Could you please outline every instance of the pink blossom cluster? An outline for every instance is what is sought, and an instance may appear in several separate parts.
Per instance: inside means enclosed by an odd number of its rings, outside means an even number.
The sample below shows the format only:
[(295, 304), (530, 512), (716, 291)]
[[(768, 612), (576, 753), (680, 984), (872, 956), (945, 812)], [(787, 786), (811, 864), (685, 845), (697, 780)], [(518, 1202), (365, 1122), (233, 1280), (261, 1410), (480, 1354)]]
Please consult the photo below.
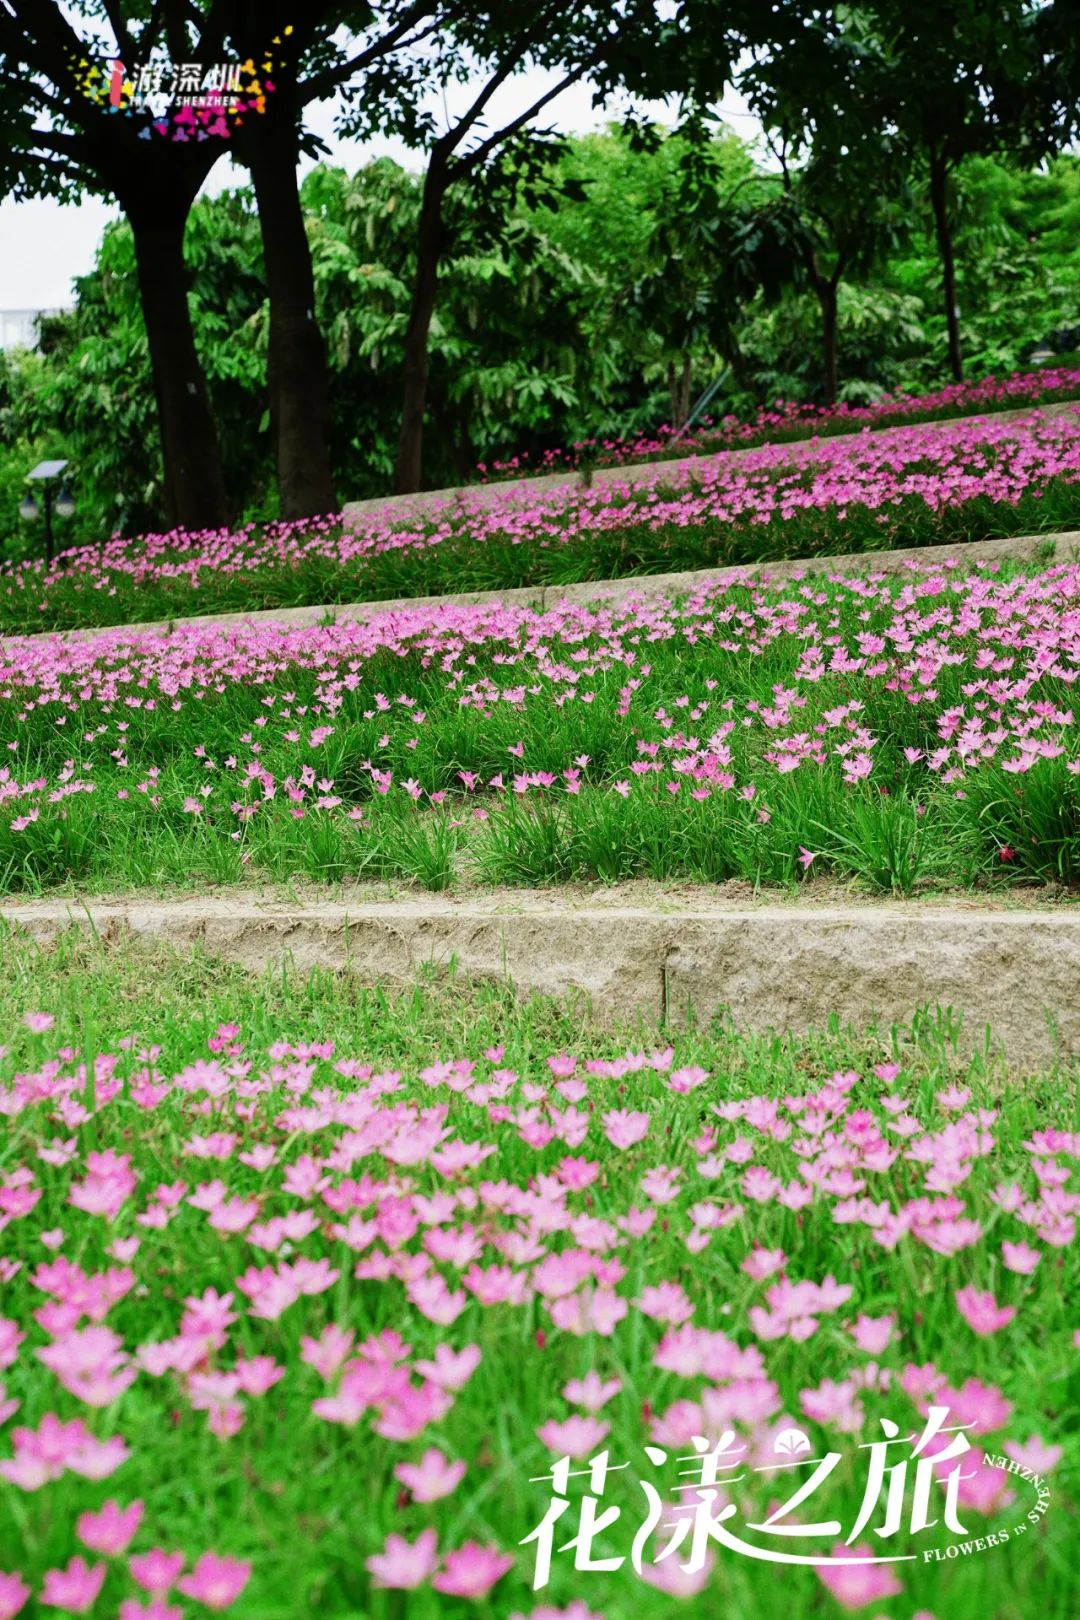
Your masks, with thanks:
[[(217, 1027), (204, 1054), (171, 1064), (161, 1044), (128, 1037), (92, 1062), (53, 1040), (41, 1016), (26, 1020), (32, 1046), (0, 1066), (0, 1107), (11, 1148), (0, 1175), (4, 1202), (0, 1368), (18, 1391), (0, 1414), (0, 1475), (25, 1525), (51, 1524), (62, 1501), (69, 1562), (36, 1563), (32, 1532), (19, 1568), (0, 1570), (0, 1615), (16, 1616), (34, 1591), (43, 1607), (87, 1614), (105, 1589), (124, 1620), (176, 1620), (175, 1593), (217, 1612), (251, 1594), (253, 1617), (267, 1598), (244, 1523), (207, 1523), (207, 1538), (234, 1551), (190, 1554), (171, 1545), (157, 1449), (177, 1424), (195, 1456), (209, 1434), (224, 1475), (257, 1474), (273, 1407), (290, 1413), (286, 1447), (317, 1522), (321, 1489), (338, 1505), (361, 1456), (372, 1477), (392, 1476), (397, 1494), (374, 1491), (355, 1561), (377, 1586), (477, 1599), (525, 1573), (513, 1511), (487, 1505), (500, 1534), (481, 1533), (461, 1498), (512, 1457), (456, 1453), (466, 1432), (526, 1459), (591, 1457), (618, 1431), (666, 1448), (736, 1432), (759, 1460), (794, 1423), (855, 1437), (882, 1411), (908, 1423), (945, 1404), (973, 1440), (958, 1503), (989, 1523), (1010, 1509), (1013, 1483), (986, 1455), (1000, 1451), (1044, 1473), (1062, 1458), (1033, 1400), (1032, 1357), (1069, 1357), (1077, 1327), (1061, 1306), (1075, 1286), (1080, 1135), (1048, 1124), (1009, 1144), (1007, 1118), (969, 1084), (890, 1061), (804, 1074), (773, 1094), (735, 1084), (706, 1044), (682, 1062), (673, 1047), (591, 1059), (563, 1051), (512, 1061), (504, 1047), (384, 1070), (322, 1038), (248, 1046), (237, 1023)], [(848, 1608), (885, 1594), (880, 1568), (860, 1566), (821, 1577)], [(327, 1473), (327, 1436), (345, 1436), (337, 1470)], [(6, 1429), (25, 1398), (43, 1416)], [(88, 1182), (109, 1187), (108, 1196), (87, 1200)], [(0, 1536), (11, 1519), (0, 1489)]]
[[(0, 816), (18, 838), (68, 815), (72, 796), (106, 797), (124, 817), (174, 811), (240, 838), (249, 822), (279, 813), (361, 819), (380, 805), (466, 806), (482, 819), (492, 808), (590, 793), (658, 796), (673, 815), (726, 796), (750, 817), (768, 818), (770, 792), (793, 773), (826, 773), (850, 790), (866, 783), (892, 789), (899, 769), (921, 789), (962, 794), (973, 775), (998, 769), (1013, 781), (1057, 763), (1080, 774), (1071, 691), (1080, 661), (1080, 567), (1062, 564), (1033, 575), (963, 574), (952, 566), (925, 573), (913, 565), (904, 579), (834, 575), (827, 585), (799, 576), (780, 588), (746, 580), (700, 587), (687, 601), (630, 599), (611, 607), (563, 603), (543, 612), (512, 605), (418, 607), (333, 626), (193, 625), (166, 635), (115, 630), (86, 641), (39, 637), (10, 647), (0, 664), (0, 700), (9, 718), (11, 763), (0, 767)], [(717, 662), (722, 655), (752, 663), (765, 657), (778, 675), (767, 698), (727, 695)], [(80, 1196), (107, 1212), (125, 1193), (125, 1168), (110, 1161), (92, 1168)], [(68, 757), (60, 770), (39, 769), (25, 741), (45, 726), (51, 740), (63, 729)], [(590, 738), (593, 727), (624, 740), (624, 761), (597, 777)], [(143, 764), (132, 723), (178, 739), (174, 751)], [(467, 724), (470, 743), (447, 742), (459, 766), (448, 790), (434, 733)], [(361, 752), (358, 780), (344, 792), (334, 762), (348, 745)], [(401, 673), (375, 691), (368, 672), (390, 656)], [(565, 757), (552, 759), (552, 730), (574, 721)], [(223, 731), (209, 711), (238, 702), (236, 729)], [(686, 686), (671, 688), (662, 662), (677, 653)], [(891, 732), (917, 725), (918, 739), (897, 750)], [(800, 860), (808, 867), (815, 851), (808, 828)]]
[(1056, 417), (1033, 414), (1020, 420), (963, 420), (934, 426), (912, 426), (794, 444), (768, 443), (737, 457), (718, 455), (668, 473), (662, 464), (585, 490), (567, 486), (541, 490), (477, 488), (419, 510), (386, 509), (291, 523), (200, 533), (174, 531), (73, 549), (47, 573), (37, 561), (0, 569), (0, 588), (10, 597), (32, 591), (44, 612), (52, 589), (77, 584), (89, 600), (96, 595), (178, 585), (194, 591), (217, 577), (249, 576), (255, 571), (295, 572), (316, 563), (356, 574), (355, 600), (363, 599), (364, 567), (385, 554), (418, 554), (463, 539), (480, 548), (490, 541), (530, 548), (554, 548), (630, 529), (748, 528), (751, 532), (810, 513), (831, 512), (839, 525), (856, 506), (884, 537), (906, 502), (931, 514), (973, 499), (1006, 506), (1058, 479), (1073, 484), (1080, 475), (1080, 405)]
[(936, 419), (1022, 407), (1048, 399), (1068, 400), (1080, 394), (1080, 368), (1063, 366), (953, 383), (920, 396), (888, 391), (868, 405), (853, 405), (843, 401), (831, 406), (780, 399), (762, 407), (747, 421), (730, 414), (717, 421), (708, 416), (692, 429), (676, 429), (664, 423), (652, 434), (631, 438), (582, 439), (563, 449), (549, 449), (534, 460), (524, 454), (479, 465), (478, 470), (485, 479), (559, 472), (589, 463), (602, 467), (619, 466), (683, 455), (708, 454), (774, 439), (795, 428), (826, 433)]

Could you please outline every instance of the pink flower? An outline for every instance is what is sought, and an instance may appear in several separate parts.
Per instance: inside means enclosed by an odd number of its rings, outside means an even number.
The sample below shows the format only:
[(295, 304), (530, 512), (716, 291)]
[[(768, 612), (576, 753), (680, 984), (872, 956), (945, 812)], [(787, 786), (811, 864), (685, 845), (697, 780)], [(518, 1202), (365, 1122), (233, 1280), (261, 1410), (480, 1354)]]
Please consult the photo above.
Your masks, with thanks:
[(330, 1380), (340, 1368), (350, 1353), (354, 1339), (353, 1332), (331, 1323), (324, 1328), (318, 1339), (302, 1336), (300, 1359), (312, 1367), (326, 1380)]
[(243, 1591), (249, 1580), (252, 1567), (250, 1562), (236, 1560), (230, 1557), (221, 1557), (209, 1551), (201, 1555), (191, 1573), (178, 1580), (177, 1587), (180, 1592), (214, 1610), (221, 1610), (230, 1606)]
[(816, 857), (816, 852), (811, 852), (801, 845), (797, 859), (802, 866), (804, 870), (808, 870), (813, 861)]
[(108, 1406), (131, 1385), (137, 1375), (123, 1351), (120, 1337), (104, 1326), (91, 1326), (82, 1330), (59, 1335), (52, 1344), (37, 1351), (37, 1356), (56, 1376), (66, 1390), (84, 1403), (96, 1407)]
[(136, 1533), (143, 1517), (144, 1507), (142, 1501), (134, 1501), (123, 1511), (115, 1500), (109, 1499), (97, 1513), (85, 1512), (79, 1516), (76, 1525), (76, 1533), (80, 1541), (92, 1551), (105, 1556), (117, 1557), (125, 1551)]
[(625, 1150), (639, 1142), (646, 1136), (649, 1128), (649, 1117), (647, 1113), (622, 1110), (610, 1110), (603, 1115), (602, 1124), (604, 1134), (609, 1142), (619, 1150)]
[(577, 1460), (589, 1457), (601, 1443), (609, 1431), (610, 1425), (592, 1417), (575, 1415), (561, 1422), (550, 1420), (535, 1432), (547, 1449), (561, 1456), (566, 1456)]
[(444, 1569), (434, 1576), (432, 1583), (435, 1589), (449, 1595), (467, 1598), (483, 1597), (513, 1565), (513, 1557), (502, 1553), (494, 1546), (482, 1546), (478, 1543), (471, 1541), (449, 1553), (446, 1559)]
[(1016, 1314), (1016, 1307), (999, 1306), (989, 1291), (979, 1291), (970, 1286), (955, 1292), (956, 1306), (974, 1333), (980, 1336), (991, 1336), (1012, 1321)]
[[(900, 1593), (903, 1588), (888, 1564), (858, 1563), (852, 1562), (848, 1568), (835, 1564), (815, 1567), (815, 1571), (822, 1582), (842, 1607), (854, 1610)], [(850, 1548), (838, 1542), (832, 1549), (831, 1558), (843, 1561), (874, 1558), (874, 1549), (864, 1542)]]
[(417, 1588), (431, 1577), (437, 1562), (437, 1532), (429, 1527), (411, 1544), (400, 1535), (392, 1533), (388, 1535), (382, 1552), (371, 1556), (365, 1562), (376, 1587), (411, 1590)]
[(44, 1012), (27, 1012), (22, 1019), (24, 1026), (34, 1033), (44, 1033), (50, 1030), (55, 1022), (54, 1016)]
[[(1015, 1498), (1015, 1493), (1007, 1488), (1008, 1476), (1001, 1468), (988, 1462), (983, 1452), (974, 1446), (964, 1458), (959, 1478), (958, 1499), (961, 1507), (968, 1507), (985, 1516), (996, 1512), (1009, 1505)], [(946, 1463), (937, 1465), (937, 1472), (943, 1479), (955, 1464)]]
[(1005, 1442), (1003, 1449), (1008, 1456), (1019, 1465), (1038, 1473), (1047, 1473), (1059, 1463), (1063, 1454), (1063, 1447), (1045, 1442), (1039, 1435), (1034, 1435), (1025, 1442), (1021, 1443), (1010, 1441)]
[(18, 1347), (25, 1337), (14, 1320), (6, 1318), (0, 1318), (0, 1372), (12, 1366), (17, 1358)]
[(24, 1607), (32, 1591), (17, 1573), (7, 1573), (0, 1571), (0, 1620), (12, 1620)]
[(745, 1274), (758, 1281), (775, 1274), (782, 1269), (786, 1263), (786, 1257), (783, 1250), (766, 1250), (755, 1246), (739, 1267)]
[(101, 1442), (92, 1436), (79, 1419), (64, 1423), (52, 1413), (46, 1413), (37, 1431), (21, 1428), (13, 1430), (14, 1458), (0, 1463), (0, 1476), (26, 1491), (35, 1491), (47, 1482), (59, 1478), (66, 1468), (85, 1478), (99, 1480), (105, 1478), (124, 1462), (130, 1453), (120, 1435)]
[(130, 1556), (128, 1568), (134, 1580), (154, 1597), (160, 1597), (173, 1588), (184, 1564), (184, 1554), (180, 1552), (169, 1553), (159, 1548), (154, 1548), (145, 1553)]
[(605, 1382), (600, 1377), (593, 1368), (583, 1380), (571, 1380), (563, 1389), (562, 1393), (564, 1398), (571, 1403), (582, 1407), (589, 1412), (594, 1412), (599, 1410), (621, 1391), (622, 1386), (621, 1379), (613, 1378)]
[(432, 1447), (426, 1451), (418, 1464), (403, 1463), (396, 1466), (394, 1470), (395, 1477), (409, 1489), (416, 1501), (425, 1503), (438, 1500), (454, 1491), (465, 1474), (466, 1464), (462, 1461), (449, 1462), (437, 1448)]
[(76, 1614), (86, 1613), (97, 1599), (106, 1576), (105, 1565), (88, 1566), (81, 1557), (74, 1557), (64, 1570), (50, 1570), (46, 1572), (40, 1599), (43, 1606), (57, 1608)]
[(445, 1342), (438, 1342), (433, 1360), (418, 1360), (415, 1364), (416, 1373), (442, 1388), (453, 1391), (461, 1389), (472, 1376), (481, 1360), (480, 1346), (470, 1345), (455, 1353)]
[(891, 1315), (875, 1318), (860, 1314), (852, 1328), (848, 1330), (852, 1338), (860, 1349), (868, 1354), (879, 1355), (884, 1351), (892, 1340), (896, 1322), (895, 1316)]
[(1023, 1275), (1032, 1275), (1041, 1259), (1040, 1252), (1023, 1242), (1017, 1243), (1003, 1241), (1001, 1246), (1003, 1263), (1010, 1271)]
[(715, 1565), (715, 1555), (710, 1547), (700, 1569), (687, 1570), (675, 1554), (659, 1562), (649, 1563), (643, 1566), (641, 1578), (652, 1587), (671, 1596), (685, 1599), (698, 1596), (707, 1586)]

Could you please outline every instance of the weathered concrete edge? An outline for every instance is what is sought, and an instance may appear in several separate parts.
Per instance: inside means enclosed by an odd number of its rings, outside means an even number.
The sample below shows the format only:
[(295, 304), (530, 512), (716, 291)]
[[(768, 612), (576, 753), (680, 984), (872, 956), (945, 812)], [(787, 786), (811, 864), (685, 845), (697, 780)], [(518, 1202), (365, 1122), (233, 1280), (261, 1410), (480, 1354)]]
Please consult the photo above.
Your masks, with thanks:
[(1080, 909), (967, 911), (940, 906), (700, 908), (661, 913), (641, 907), (510, 909), (481, 901), (438, 906), (421, 900), (350, 905), (331, 901), (299, 906), (231, 900), (91, 903), (37, 902), (0, 906), (0, 919), (15, 933), (48, 948), (69, 927), (93, 931), (108, 948), (125, 939), (203, 949), (254, 972), (289, 960), (302, 972), (317, 966), (350, 970), (366, 983), (400, 988), (412, 983), (421, 964), (452, 962), (465, 976), (511, 980), (519, 995), (586, 992), (596, 1020), (608, 1024), (641, 1015), (682, 1023), (690, 1010), (702, 1022), (724, 1008), (744, 1029), (798, 1031), (822, 1027), (831, 1014), (856, 1027), (906, 1025), (921, 1008), (949, 1007), (963, 1015), (962, 1048), (981, 1049), (987, 1029), (1012, 1066), (1026, 1068), (1080, 1055)]
[(672, 573), (630, 576), (558, 586), (536, 587), (394, 599), (338, 605), (321, 605), (200, 616), (11, 637), (0, 640), (0, 649), (7, 653), (21, 642), (57, 637), (63, 641), (77, 641), (104, 636), (164, 635), (177, 628), (272, 623), (295, 629), (324, 623), (364, 623), (385, 614), (459, 606), (478, 606), (502, 603), (545, 609), (562, 603), (618, 602), (632, 598), (646, 600), (689, 594), (705, 585), (740, 579), (788, 580), (796, 574), (825, 575), (840, 572), (892, 574), (904, 571), (914, 562), (930, 570), (952, 560), (962, 566), (1004, 560), (1033, 561), (1050, 545), (1056, 562), (1080, 561), (1080, 531), (1073, 530), (960, 543), (794, 559), (782, 559)]

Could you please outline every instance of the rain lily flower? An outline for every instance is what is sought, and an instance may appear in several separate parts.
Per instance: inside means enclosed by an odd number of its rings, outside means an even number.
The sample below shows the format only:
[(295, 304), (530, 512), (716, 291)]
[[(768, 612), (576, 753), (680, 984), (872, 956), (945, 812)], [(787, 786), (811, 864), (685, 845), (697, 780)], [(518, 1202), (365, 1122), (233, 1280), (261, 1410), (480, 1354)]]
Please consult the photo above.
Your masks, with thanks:
[(417, 1464), (402, 1463), (395, 1466), (394, 1474), (410, 1491), (417, 1502), (429, 1502), (441, 1499), (455, 1490), (465, 1473), (465, 1463), (461, 1461), (449, 1462), (442, 1453), (435, 1448), (428, 1448)]
[(831, 1559), (847, 1561), (847, 1568), (844, 1562), (815, 1567), (815, 1573), (839, 1604), (846, 1609), (855, 1610), (899, 1594), (902, 1588), (891, 1565), (887, 1563), (849, 1562), (858, 1559), (869, 1560), (879, 1555), (868, 1543), (860, 1543), (849, 1548), (842, 1542), (832, 1547)]
[(433, 1577), (432, 1584), (437, 1590), (452, 1596), (467, 1598), (483, 1597), (513, 1565), (514, 1561), (510, 1555), (500, 1553), (497, 1548), (470, 1541), (447, 1555), (442, 1569)]
[(228, 1608), (240, 1595), (249, 1581), (252, 1567), (251, 1563), (228, 1557), (221, 1557), (211, 1552), (205, 1552), (200, 1556), (191, 1572), (176, 1581), (177, 1591), (216, 1611)]
[(990, 1291), (980, 1291), (969, 1287), (957, 1291), (955, 1296), (957, 1307), (972, 1331), (981, 1336), (989, 1336), (999, 1331), (1015, 1318), (1016, 1307), (999, 1306)]
[(0, 1571), (0, 1620), (11, 1620), (22, 1611), (31, 1594), (31, 1589), (17, 1573)]
[(46, 1571), (41, 1596), (41, 1605), (64, 1610), (69, 1613), (84, 1614), (94, 1605), (104, 1583), (107, 1568), (103, 1565), (90, 1566), (80, 1557), (74, 1557), (63, 1570), (53, 1569)]
[(132, 1502), (126, 1509), (121, 1509), (115, 1500), (109, 1499), (97, 1513), (83, 1512), (76, 1521), (76, 1532), (81, 1542), (92, 1551), (105, 1556), (118, 1557), (124, 1552), (135, 1535), (142, 1520), (144, 1508), (141, 1501)]
[(429, 1528), (421, 1533), (415, 1542), (411, 1544), (398, 1534), (388, 1534), (383, 1551), (366, 1559), (366, 1566), (372, 1575), (374, 1586), (411, 1590), (415, 1589), (429, 1580), (437, 1565), (437, 1535), (435, 1530)]

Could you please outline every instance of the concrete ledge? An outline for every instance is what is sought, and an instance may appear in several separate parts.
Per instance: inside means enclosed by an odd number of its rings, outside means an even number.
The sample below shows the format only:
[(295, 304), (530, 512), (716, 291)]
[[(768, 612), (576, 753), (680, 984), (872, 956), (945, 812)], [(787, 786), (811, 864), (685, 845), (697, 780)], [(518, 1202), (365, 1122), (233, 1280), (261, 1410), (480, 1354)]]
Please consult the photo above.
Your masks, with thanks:
[(226, 613), (130, 624), (123, 626), (85, 628), (0, 639), (0, 652), (13, 653), (19, 642), (55, 636), (66, 642), (105, 636), (167, 635), (173, 628), (271, 623), (291, 628), (326, 623), (367, 622), (382, 615), (458, 606), (507, 604), (546, 609), (564, 602), (589, 603), (688, 595), (706, 585), (741, 580), (786, 580), (796, 575), (900, 573), (914, 563), (928, 570), (953, 561), (962, 569), (993, 561), (1034, 561), (1050, 546), (1056, 563), (1080, 560), (1080, 531), (1064, 531), (945, 545), (903, 548), (796, 559), (781, 559), (663, 574), (639, 575), (558, 586), (537, 586), (354, 603)]
[(557, 895), (524, 894), (517, 906), (502, 896), (457, 901), (435, 896), (379, 903), (316, 902), (299, 907), (235, 895), (155, 903), (137, 899), (75, 905), (70, 900), (2, 905), (0, 920), (45, 946), (70, 927), (94, 930), (107, 946), (125, 939), (161, 941), (178, 948), (198, 947), (254, 971), (291, 959), (297, 968), (348, 969), (369, 985), (408, 986), (422, 964), (455, 962), (464, 975), (511, 980), (520, 994), (586, 992), (601, 1023), (644, 1015), (682, 1023), (689, 1007), (700, 1022), (725, 1008), (743, 1028), (799, 1031), (821, 1027), (831, 1014), (857, 1026), (906, 1024), (921, 1007), (949, 1007), (963, 1016), (962, 1047), (981, 1048), (987, 1027), (1013, 1067), (1028, 1067), (1080, 1053), (1080, 906), (1000, 909), (972, 902), (852, 905), (683, 903), (676, 911), (645, 905), (561, 904)]

